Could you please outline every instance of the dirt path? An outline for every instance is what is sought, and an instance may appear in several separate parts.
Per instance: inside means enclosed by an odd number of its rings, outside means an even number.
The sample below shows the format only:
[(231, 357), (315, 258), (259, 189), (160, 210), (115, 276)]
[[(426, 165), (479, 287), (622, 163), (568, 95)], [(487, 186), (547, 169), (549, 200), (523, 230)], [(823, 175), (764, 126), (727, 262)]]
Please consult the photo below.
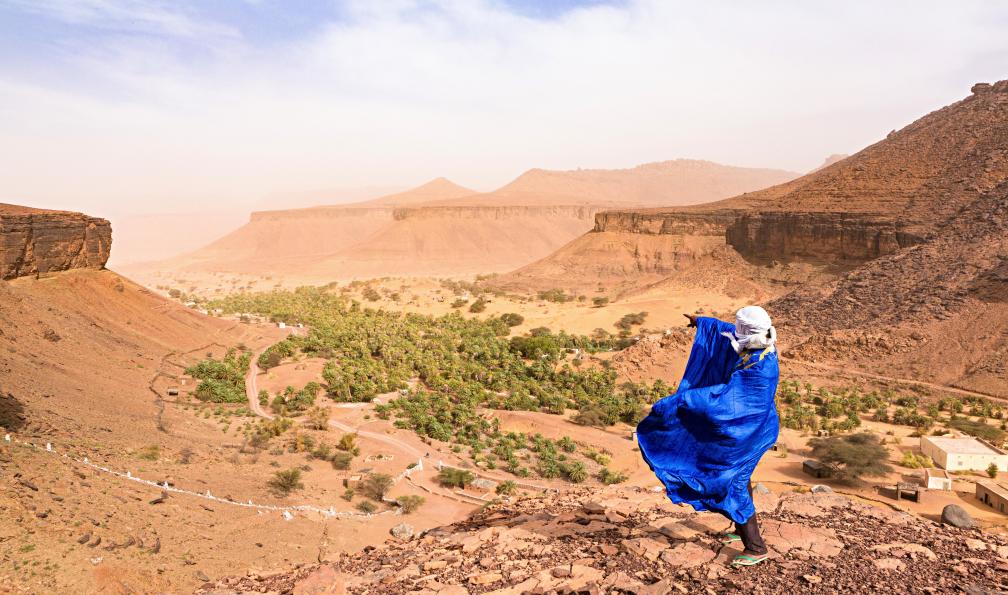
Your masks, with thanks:
[[(329, 420), (330, 426), (341, 431), (355, 433), (359, 436), (387, 444), (419, 460), (424, 457), (424, 453), (406, 443), (386, 435), (357, 428), (335, 420)], [(273, 415), (268, 412), (259, 404), (257, 384), (257, 377), (260, 373), (260, 369), (257, 363), (258, 358), (268, 347), (253, 354), (246, 377), (246, 394), (251, 410), (258, 416), (268, 419), (273, 419)]]
[(816, 363), (791, 358), (780, 355), (779, 359), (791, 363), (799, 365), (805, 365), (810, 367), (880, 380), (916, 385), (961, 395), (1001, 400), (1007, 400), (1002, 397), (986, 393), (977, 392), (924, 381), (885, 376), (847, 367)]
[[(426, 466), (432, 464), (431, 459), (426, 457), (424, 453), (409, 444), (384, 434), (368, 431), (335, 420), (329, 419), (329, 425), (338, 430), (357, 434), (359, 437), (378, 441), (393, 447), (421, 461), (427, 458)], [(257, 416), (267, 419), (274, 419), (273, 415), (268, 412), (260, 405), (258, 397), (257, 378), (261, 371), (257, 363), (258, 359), (268, 347), (265, 347), (254, 353), (250, 361), (249, 368), (245, 378), (246, 394), (250, 408)], [(466, 494), (447, 494), (431, 486), (422, 485), (412, 478), (408, 478), (410, 482), (428, 492), (468, 503), (477, 502), (482, 503), (486, 501)], [(476, 476), (500, 482), (510, 479), (502, 475), (492, 474), (482, 469), (479, 473), (473, 472)], [(518, 483), (532, 489), (543, 490), (551, 489), (550, 487), (528, 482), (518, 481)], [(292, 334), (297, 333), (296, 329), (291, 329)], [(459, 500), (460, 496), (469, 500)], [(454, 467), (458, 465), (448, 465)]]

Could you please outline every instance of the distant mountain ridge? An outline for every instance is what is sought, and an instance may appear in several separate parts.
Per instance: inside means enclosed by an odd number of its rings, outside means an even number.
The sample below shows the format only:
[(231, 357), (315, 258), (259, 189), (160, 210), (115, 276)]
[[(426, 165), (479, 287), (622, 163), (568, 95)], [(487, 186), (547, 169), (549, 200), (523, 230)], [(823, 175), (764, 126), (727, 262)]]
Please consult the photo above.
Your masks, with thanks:
[(252, 213), (248, 224), (194, 252), (161, 262), (128, 269), (219, 272), (289, 276), (310, 282), (390, 276), (460, 276), (507, 271), (547, 255), (591, 227), (596, 213), (606, 207), (633, 205), (685, 204), (725, 197), (739, 191), (752, 190), (793, 177), (791, 172), (733, 167), (695, 160), (672, 160), (627, 169), (556, 171), (533, 169), (496, 191), (481, 194), (440, 177), (411, 190), (357, 203)]

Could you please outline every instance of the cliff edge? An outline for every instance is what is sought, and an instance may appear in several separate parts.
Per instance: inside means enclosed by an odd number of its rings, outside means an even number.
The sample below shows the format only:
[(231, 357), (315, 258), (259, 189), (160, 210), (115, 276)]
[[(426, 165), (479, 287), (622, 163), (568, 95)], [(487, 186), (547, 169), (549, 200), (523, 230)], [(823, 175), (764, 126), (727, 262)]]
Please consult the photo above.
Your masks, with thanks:
[(73, 212), (45, 210), (0, 203), (0, 278), (5, 280), (38, 274), (75, 269), (102, 269), (109, 258), (111, 243), (111, 226), (108, 220)]
[(686, 593), (885, 592), (897, 584), (901, 593), (998, 592), (1008, 565), (1008, 539), (975, 529), (961, 529), (921, 519), (893, 509), (864, 504), (837, 493), (773, 493), (758, 484), (754, 500), (772, 560), (758, 567), (738, 569), (729, 566), (742, 545), (721, 543), (730, 521), (715, 513), (695, 513), (689, 507), (670, 504), (663, 494), (641, 489), (618, 487), (499, 502), (456, 524), (434, 529), (417, 536), (399, 530), (400, 537), (320, 565), (285, 571), (227, 577), (199, 588), (198, 593), (250, 592), (436, 594), (450, 595), (549, 593), (631, 593), (639, 595)]

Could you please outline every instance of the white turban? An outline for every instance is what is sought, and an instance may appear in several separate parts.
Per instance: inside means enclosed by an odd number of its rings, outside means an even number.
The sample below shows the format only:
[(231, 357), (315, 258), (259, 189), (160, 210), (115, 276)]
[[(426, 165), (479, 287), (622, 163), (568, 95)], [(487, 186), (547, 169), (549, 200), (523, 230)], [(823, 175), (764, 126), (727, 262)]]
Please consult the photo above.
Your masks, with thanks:
[(721, 333), (730, 340), (734, 350), (738, 353), (748, 349), (763, 349), (768, 348), (771, 352), (775, 350), (774, 345), (776, 341), (776, 332), (769, 315), (761, 306), (747, 306), (737, 311), (734, 333), (727, 332)]

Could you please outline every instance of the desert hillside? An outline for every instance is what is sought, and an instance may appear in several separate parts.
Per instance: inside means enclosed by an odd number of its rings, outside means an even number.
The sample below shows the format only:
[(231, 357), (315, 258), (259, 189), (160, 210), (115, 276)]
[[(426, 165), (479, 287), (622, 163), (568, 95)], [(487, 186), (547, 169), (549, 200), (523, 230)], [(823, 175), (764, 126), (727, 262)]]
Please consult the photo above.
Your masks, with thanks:
[(740, 572), (727, 568), (727, 561), (742, 551), (740, 546), (720, 543), (731, 524), (719, 515), (670, 504), (662, 493), (620, 488), (549, 495), (498, 503), (459, 523), (389, 541), (379, 547), (278, 575), (229, 578), (204, 585), (199, 593), (214, 593), (227, 589), (256, 592), (333, 593), (457, 593), (509, 595), (528, 593), (633, 593), (637, 594), (750, 592), (757, 593), (801, 592), (805, 593), (882, 592), (896, 583), (906, 592), (994, 592), (1000, 588), (1008, 539), (971, 530), (936, 525), (885, 507), (876, 507), (833, 493), (774, 493), (760, 485), (755, 498), (768, 547), (782, 562)]
[(162, 262), (127, 266), (122, 270), (152, 284), (153, 274), (232, 273), (316, 283), (387, 276), (468, 276), (507, 271), (542, 258), (591, 228), (594, 214), (605, 207), (695, 204), (773, 185), (796, 176), (790, 172), (725, 166), (703, 161), (675, 160), (620, 170), (588, 170), (566, 171), (531, 170), (495, 192), (479, 194), (440, 178), (409, 191), (351, 205), (253, 213), (247, 225), (197, 251)]
[(548, 257), (493, 280), (495, 286), (513, 290), (600, 286), (627, 293), (654, 286), (687, 287), (711, 282), (752, 295), (755, 302), (784, 295), (770, 305), (793, 337), (789, 340), (796, 352), (814, 359), (852, 359), (892, 375), (903, 374), (1004, 396), (1007, 377), (999, 341), (1006, 323), (1003, 296), (1008, 290), (1004, 270), (1005, 185), (1008, 175), (1008, 81), (974, 85), (971, 96), (932, 113), (854, 155), (795, 180), (771, 188), (704, 205), (671, 209), (605, 211), (596, 215), (594, 229)]

